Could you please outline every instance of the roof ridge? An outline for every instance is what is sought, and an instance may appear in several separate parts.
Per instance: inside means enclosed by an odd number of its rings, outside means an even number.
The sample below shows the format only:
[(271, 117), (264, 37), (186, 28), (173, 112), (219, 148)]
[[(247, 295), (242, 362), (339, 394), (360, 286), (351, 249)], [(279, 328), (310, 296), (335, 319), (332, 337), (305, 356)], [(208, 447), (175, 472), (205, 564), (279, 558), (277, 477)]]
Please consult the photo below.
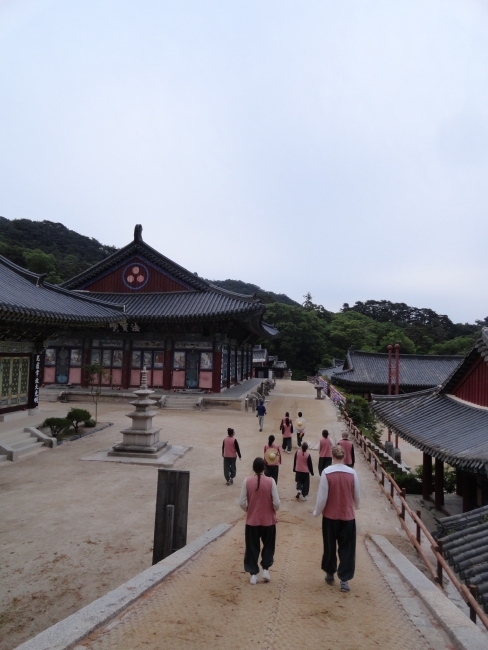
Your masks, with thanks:
[[(407, 358), (415, 358), (417, 359), (421, 358), (430, 359), (458, 359), (464, 358), (464, 355), (423, 355), (415, 353), (414, 354), (402, 353), (400, 351), (400, 357)], [(376, 356), (388, 357), (388, 353), (357, 350), (351, 347), (348, 351), (348, 354), (356, 354)]]
[(439, 393), (440, 386), (436, 386), (434, 387), (418, 391), (408, 393), (404, 393), (397, 395), (385, 395), (371, 393), (371, 401), (394, 401), (406, 399), (410, 399), (416, 397), (430, 394)]

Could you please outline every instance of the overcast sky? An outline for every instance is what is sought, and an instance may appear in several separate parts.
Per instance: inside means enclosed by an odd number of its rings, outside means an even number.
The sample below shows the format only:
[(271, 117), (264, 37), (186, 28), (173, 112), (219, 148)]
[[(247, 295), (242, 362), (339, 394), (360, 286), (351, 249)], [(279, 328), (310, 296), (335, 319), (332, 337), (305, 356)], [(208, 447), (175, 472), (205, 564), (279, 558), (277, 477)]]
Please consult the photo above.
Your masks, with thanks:
[(12, 219), (50, 220), (119, 248), (132, 240), (134, 224), (142, 223), (144, 241), (187, 268), (211, 279), (241, 279), (301, 301), (308, 290), (315, 301), (336, 312), (346, 301), (386, 299), (434, 309), (462, 322), (487, 317), (488, 227), (488, 2), (484, 0), (316, 0), (302, 1), (234, 0), (171, 0), (0, 0), (0, 215)]

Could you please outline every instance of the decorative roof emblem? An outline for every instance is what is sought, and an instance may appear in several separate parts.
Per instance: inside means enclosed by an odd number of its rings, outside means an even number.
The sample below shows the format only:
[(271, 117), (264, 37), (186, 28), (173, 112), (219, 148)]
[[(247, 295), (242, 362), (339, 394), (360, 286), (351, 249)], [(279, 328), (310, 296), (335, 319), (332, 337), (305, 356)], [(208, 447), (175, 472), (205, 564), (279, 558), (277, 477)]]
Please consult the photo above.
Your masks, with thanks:
[(147, 284), (149, 277), (149, 272), (146, 266), (138, 262), (130, 264), (124, 269), (122, 277), (125, 286), (132, 290), (138, 290), (142, 288)]

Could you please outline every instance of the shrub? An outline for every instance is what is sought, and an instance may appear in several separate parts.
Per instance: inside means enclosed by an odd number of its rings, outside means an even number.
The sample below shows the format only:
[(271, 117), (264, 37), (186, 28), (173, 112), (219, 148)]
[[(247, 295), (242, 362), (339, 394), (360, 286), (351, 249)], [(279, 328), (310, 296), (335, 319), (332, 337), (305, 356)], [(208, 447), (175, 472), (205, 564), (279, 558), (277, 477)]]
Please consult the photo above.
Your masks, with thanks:
[(81, 423), (90, 420), (91, 416), (88, 410), (77, 408), (73, 408), (67, 413), (67, 418), (72, 424), (76, 433), (78, 432), (78, 429)]
[[(456, 470), (448, 465), (444, 465), (444, 474), (443, 489), (446, 494), (451, 494), (455, 493), (456, 489)], [(423, 472), (423, 465), (420, 465), (415, 468), (413, 472), (416, 477), (421, 481)], [(432, 478), (433, 484), (435, 480), (435, 466), (433, 466)]]
[(422, 494), (422, 482), (418, 479), (416, 475), (412, 473), (407, 474), (403, 473), (399, 474), (394, 474), (394, 479), (400, 488), (404, 488), (408, 494)]
[(71, 421), (67, 418), (60, 418), (52, 417), (46, 419), (41, 426), (49, 428), (53, 437), (56, 438), (61, 434), (68, 430), (71, 426)]
[(96, 423), (94, 419), (90, 418), (90, 419), (84, 422), (84, 426), (88, 428), (95, 427)]

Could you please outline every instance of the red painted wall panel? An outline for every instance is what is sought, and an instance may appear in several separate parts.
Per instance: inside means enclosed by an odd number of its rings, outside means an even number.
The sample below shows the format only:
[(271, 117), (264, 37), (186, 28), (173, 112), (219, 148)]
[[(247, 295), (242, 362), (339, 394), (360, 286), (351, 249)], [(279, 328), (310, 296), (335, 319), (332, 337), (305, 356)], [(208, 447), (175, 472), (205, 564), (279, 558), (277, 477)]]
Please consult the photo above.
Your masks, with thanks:
[(480, 406), (484, 406), (488, 407), (488, 365), (481, 357), (478, 362), (462, 380), (453, 391), (452, 394), (459, 398)]
[(135, 257), (132, 261), (128, 262), (116, 270), (108, 273), (106, 276), (85, 287), (83, 289), (95, 292), (130, 293), (165, 292), (187, 291), (188, 289), (157, 270), (147, 263)]

